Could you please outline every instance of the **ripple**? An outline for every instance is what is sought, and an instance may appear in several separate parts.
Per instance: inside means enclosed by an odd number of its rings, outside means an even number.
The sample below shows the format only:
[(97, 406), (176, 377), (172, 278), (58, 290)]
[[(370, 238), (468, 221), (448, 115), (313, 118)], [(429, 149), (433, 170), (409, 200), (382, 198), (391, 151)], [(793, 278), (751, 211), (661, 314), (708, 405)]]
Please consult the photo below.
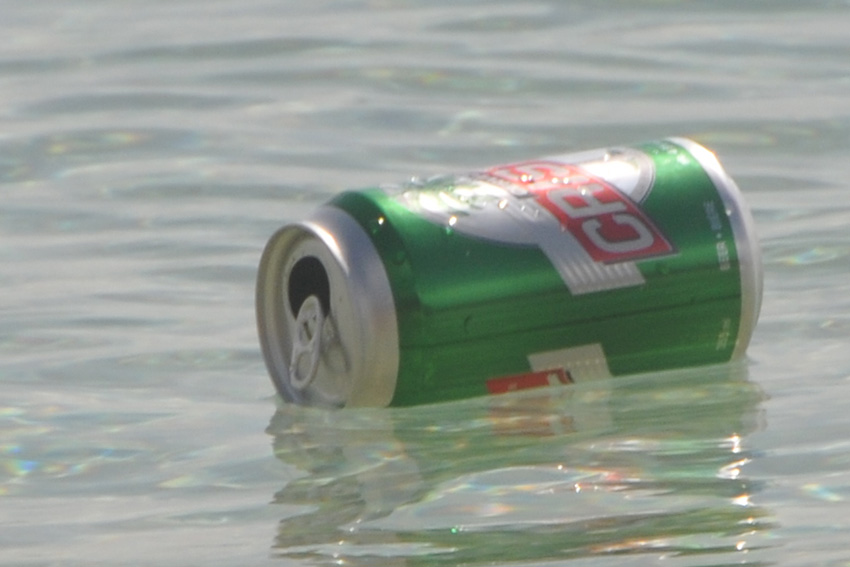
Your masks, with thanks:
[(69, 170), (91, 164), (107, 163), (120, 156), (125, 158), (134, 155), (158, 154), (163, 151), (185, 150), (198, 147), (201, 143), (198, 134), (187, 130), (155, 129), (128, 129), (97, 128), (93, 129), (78, 129), (25, 138), (18, 138), (0, 142), (0, 183), (24, 182), (47, 178), (60, 177)]
[(174, 45), (160, 45), (112, 52), (99, 57), (103, 62), (120, 63), (142, 61), (173, 61), (195, 63), (206, 60), (224, 61), (238, 59), (246, 59), (269, 58), (290, 55), (299, 55), (307, 52), (330, 49), (346, 45), (341, 41), (327, 38), (309, 37), (269, 37), (265, 38), (211, 42), (182, 43)]
[(25, 107), (22, 111), (41, 116), (64, 114), (93, 113), (100, 113), (124, 110), (187, 110), (221, 108), (239, 103), (245, 103), (243, 99), (234, 97), (196, 94), (188, 95), (165, 92), (131, 92), (127, 93), (104, 94), (92, 93), (43, 100)]
[(774, 265), (790, 267), (800, 267), (836, 263), (850, 256), (850, 243), (843, 245), (809, 245), (802, 244), (784, 244), (780, 246), (769, 244), (763, 251), (763, 260), (766, 265)]
[(492, 32), (497, 33), (530, 31), (535, 32), (541, 32), (550, 28), (561, 27), (567, 21), (575, 23), (574, 14), (567, 15), (553, 11), (547, 11), (535, 14), (524, 11), (522, 12), (501, 14), (481, 13), (471, 17), (464, 15), (450, 22), (443, 22), (433, 25), (429, 28), (436, 31), (469, 32)]

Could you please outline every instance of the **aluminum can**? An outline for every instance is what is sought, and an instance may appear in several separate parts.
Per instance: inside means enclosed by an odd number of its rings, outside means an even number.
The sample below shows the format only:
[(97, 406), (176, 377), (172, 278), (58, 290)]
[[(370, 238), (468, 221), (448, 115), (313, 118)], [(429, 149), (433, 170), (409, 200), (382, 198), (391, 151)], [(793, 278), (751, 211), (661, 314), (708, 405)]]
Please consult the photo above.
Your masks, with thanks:
[(673, 138), (631, 146), (612, 147), (503, 165), (463, 175), (444, 176), (340, 193), (307, 220), (282, 227), (268, 242), (260, 262), (257, 286), (257, 314), (261, 346), (273, 382), (284, 400), (301, 404), (332, 406), (405, 406), (629, 374), (726, 362), (743, 356), (757, 320), (762, 296), (762, 266), (753, 220), (737, 186), (710, 151), (689, 139)]

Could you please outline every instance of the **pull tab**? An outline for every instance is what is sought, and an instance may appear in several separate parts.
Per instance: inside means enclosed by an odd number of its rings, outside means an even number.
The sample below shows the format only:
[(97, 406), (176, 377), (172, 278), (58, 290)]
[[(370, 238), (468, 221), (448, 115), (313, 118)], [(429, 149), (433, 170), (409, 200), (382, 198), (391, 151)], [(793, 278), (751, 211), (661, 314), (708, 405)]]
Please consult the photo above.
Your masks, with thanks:
[(310, 295), (304, 301), (299, 309), (296, 319), (296, 330), (294, 339), (289, 371), (291, 385), (297, 390), (304, 390), (314, 379), (316, 375), (322, 346), (322, 339), (325, 317), (319, 299), (314, 295)]

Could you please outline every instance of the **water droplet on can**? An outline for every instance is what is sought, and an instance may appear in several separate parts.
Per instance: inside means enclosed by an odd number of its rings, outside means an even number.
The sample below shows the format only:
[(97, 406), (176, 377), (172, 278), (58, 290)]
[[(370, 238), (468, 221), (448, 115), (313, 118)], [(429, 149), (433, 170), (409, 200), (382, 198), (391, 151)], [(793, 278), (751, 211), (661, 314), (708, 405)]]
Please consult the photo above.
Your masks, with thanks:
[(458, 220), (457, 216), (453, 215), (448, 219), (448, 223), (445, 227), (445, 233), (448, 235), (454, 235), (454, 228), (453, 228), (456, 224)]
[(372, 219), (369, 223), (369, 228), (372, 235), (377, 235), (384, 226), (386, 222), (385, 216), (380, 216), (375, 219)]

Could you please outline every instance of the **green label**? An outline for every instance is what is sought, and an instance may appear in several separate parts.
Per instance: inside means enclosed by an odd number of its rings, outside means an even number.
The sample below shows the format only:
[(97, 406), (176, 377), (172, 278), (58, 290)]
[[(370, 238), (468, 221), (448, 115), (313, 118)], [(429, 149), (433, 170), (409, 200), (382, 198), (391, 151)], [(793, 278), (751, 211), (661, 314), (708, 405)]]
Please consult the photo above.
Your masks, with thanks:
[(730, 357), (740, 321), (740, 276), (732, 231), (720, 195), (702, 167), (686, 150), (670, 141), (633, 148), (612, 148), (511, 164), (464, 176), (436, 178), (422, 183), (343, 194), (334, 203), (351, 213), (370, 234), (383, 260), (391, 282), (399, 322), (401, 366), (394, 404), (400, 405), (476, 395), (506, 384), (532, 384), (546, 378), (540, 371), (557, 368), (567, 380), (586, 375), (620, 374), (725, 361)]

